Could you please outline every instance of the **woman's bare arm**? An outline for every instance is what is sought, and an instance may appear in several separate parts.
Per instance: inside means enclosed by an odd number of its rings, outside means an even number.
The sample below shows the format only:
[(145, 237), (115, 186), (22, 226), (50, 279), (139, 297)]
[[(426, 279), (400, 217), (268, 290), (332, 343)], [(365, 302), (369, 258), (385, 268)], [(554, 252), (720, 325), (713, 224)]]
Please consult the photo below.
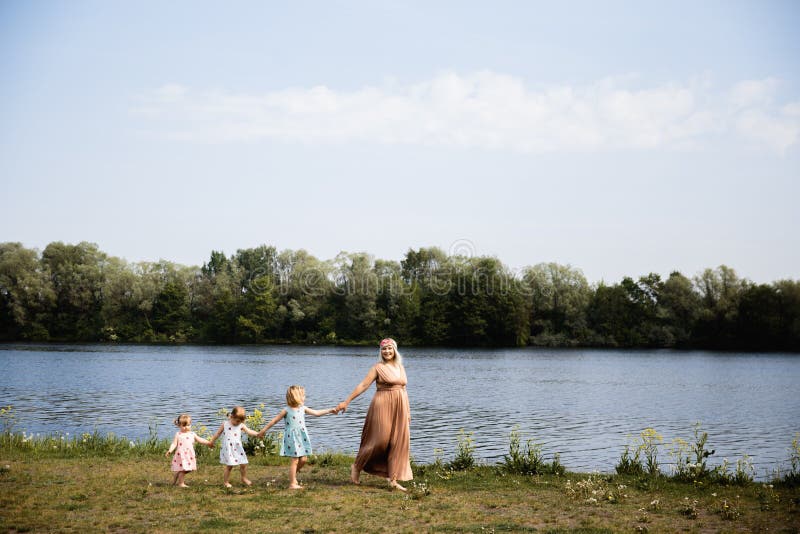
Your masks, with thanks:
[(372, 366), (365, 377), (354, 389), (346, 399), (338, 404), (336, 410), (345, 411), (350, 402), (356, 398), (369, 388), (372, 383), (377, 379), (377, 371), (375, 366)]

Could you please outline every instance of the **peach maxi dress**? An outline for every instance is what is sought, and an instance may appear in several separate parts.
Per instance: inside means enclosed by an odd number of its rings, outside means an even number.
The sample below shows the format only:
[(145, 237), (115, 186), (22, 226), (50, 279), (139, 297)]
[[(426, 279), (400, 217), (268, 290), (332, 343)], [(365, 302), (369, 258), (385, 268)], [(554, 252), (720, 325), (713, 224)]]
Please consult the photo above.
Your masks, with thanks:
[(407, 379), (404, 368), (378, 363), (375, 367), (377, 374), (376, 384), (377, 390), (370, 404), (363, 427), (360, 447), (355, 462), (356, 469), (365, 471), (369, 474), (402, 481), (413, 479), (410, 463), (410, 408), (406, 389)]

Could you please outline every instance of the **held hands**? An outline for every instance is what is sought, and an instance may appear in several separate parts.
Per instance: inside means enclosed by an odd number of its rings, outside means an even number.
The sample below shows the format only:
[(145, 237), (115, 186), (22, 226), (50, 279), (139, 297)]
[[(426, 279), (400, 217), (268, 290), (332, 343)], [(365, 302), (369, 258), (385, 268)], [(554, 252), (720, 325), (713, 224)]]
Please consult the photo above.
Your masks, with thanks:
[(343, 401), (339, 403), (336, 408), (336, 412), (337, 414), (340, 412), (346, 412), (347, 406), (349, 405), (345, 402)]

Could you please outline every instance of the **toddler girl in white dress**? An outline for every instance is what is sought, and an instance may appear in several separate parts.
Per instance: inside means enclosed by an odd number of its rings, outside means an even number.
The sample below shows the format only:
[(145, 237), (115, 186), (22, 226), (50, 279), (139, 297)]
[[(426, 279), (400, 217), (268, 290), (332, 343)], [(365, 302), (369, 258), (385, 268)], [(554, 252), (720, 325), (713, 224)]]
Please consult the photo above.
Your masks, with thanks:
[(247, 486), (251, 486), (251, 481), (247, 478), (246, 473), (248, 461), (242, 443), (242, 432), (254, 437), (259, 434), (250, 429), (244, 424), (246, 413), (243, 407), (235, 406), (228, 417), (228, 421), (224, 422), (212, 437), (209, 446), (213, 448), (215, 441), (222, 435), (222, 439), (220, 451), (220, 463), (224, 465), (223, 483), (225, 487), (232, 487), (229, 481), (231, 470), (238, 465), (240, 470), (242, 483)]

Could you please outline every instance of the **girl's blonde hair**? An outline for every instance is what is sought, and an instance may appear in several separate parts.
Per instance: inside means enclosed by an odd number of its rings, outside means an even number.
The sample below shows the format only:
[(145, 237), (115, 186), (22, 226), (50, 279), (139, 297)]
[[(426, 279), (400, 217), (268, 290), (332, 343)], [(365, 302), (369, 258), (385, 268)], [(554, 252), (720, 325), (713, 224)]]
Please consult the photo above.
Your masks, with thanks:
[(305, 392), (304, 387), (297, 385), (291, 385), (287, 390), (286, 395), (286, 399), (287, 405), (293, 408), (296, 408), (302, 405), (303, 400), (303, 396)]
[(246, 417), (246, 413), (245, 409), (241, 406), (235, 406), (230, 412), (229, 416), (235, 424), (240, 424), (245, 421)]
[(185, 427), (190, 426), (191, 422), (191, 416), (185, 413), (181, 413), (173, 422), (177, 427), (181, 428)]
[(390, 338), (386, 338), (380, 342), (379, 346), (378, 355), (378, 363), (384, 363), (384, 360), (381, 354), (381, 350), (384, 346), (388, 345), (392, 346), (394, 350), (395, 356), (394, 360), (397, 364), (402, 365), (402, 356), (398, 349), (397, 343), (394, 339)]

